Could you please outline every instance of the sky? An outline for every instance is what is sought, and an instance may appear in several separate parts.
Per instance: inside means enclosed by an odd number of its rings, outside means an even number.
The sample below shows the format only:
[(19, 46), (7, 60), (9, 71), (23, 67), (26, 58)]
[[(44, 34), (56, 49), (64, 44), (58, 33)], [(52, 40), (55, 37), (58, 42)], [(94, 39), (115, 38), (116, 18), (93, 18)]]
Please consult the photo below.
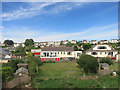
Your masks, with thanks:
[(0, 27), (1, 30), (2, 28), (2, 34), (0, 38), (2, 42), (7, 39), (13, 40), (15, 42), (23, 42), (27, 39), (32, 38), (35, 42), (44, 41), (51, 41), (70, 40), (80, 40), (80, 41), (84, 39), (91, 40), (104, 40), (117, 39), (118, 37), (118, 3), (116, 2), (2, 2), (2, 13), (0, 16), (2, 19), (2, 24)]

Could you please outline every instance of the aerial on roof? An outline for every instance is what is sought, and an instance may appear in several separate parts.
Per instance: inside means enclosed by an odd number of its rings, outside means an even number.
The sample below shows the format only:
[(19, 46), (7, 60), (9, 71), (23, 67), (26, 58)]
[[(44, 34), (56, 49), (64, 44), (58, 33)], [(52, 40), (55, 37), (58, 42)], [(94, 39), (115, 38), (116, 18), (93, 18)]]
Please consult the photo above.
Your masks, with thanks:
[(46, 47), (42, 48), (42, 51), (73, 51), (75, 50), (71, 47), (63, 47), (65, 46), (56, 47), (48, 46), (50, 47)]

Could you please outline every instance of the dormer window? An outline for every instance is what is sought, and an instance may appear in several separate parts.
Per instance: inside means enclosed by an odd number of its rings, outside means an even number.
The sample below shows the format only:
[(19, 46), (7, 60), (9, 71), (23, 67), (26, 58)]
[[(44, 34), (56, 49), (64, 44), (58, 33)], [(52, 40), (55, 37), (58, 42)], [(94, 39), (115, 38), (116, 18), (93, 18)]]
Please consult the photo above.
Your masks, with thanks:
[(97, 53), (96, 52), (92, 52), (91, 55), (97, 55)]
[(97, 49), (108, 49), (104, 46), (98, 46)]

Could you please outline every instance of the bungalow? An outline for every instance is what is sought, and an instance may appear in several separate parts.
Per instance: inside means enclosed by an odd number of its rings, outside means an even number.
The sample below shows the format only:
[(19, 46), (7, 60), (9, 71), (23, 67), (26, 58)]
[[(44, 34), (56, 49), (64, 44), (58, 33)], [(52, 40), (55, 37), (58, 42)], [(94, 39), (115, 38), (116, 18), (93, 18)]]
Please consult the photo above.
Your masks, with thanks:
[(18, 46), (22, 45), (23, 48), (25, 46), (24, 43), (14, 43), (14, 47), (18, 47)]
[(108, 45), (93, 45), (91, 49), (90, 47), (90, 49), (86, 51), (86, 54), (96, 57), (106, 57), (115, 58), (115, 57), (118, 52), (118, 51), (115, 50), (115, 49)]
[(102, 44), (108, 43), (108, 41), (106, 40), (100, 40), (99, 43)]
[(93, 44), (97, 44), (97, 40), (92, 40), (88, 43)]
[(72, 40), (71, 43), (76, 44), (76, 40)]
[(83, 40), (82, 43), (87, 43), (87, 40)]
[(66, 40), (65, 40), (61, 43), (66, 44), (70, 41)]
[(40, 58), (41, 56), (42, 61), (52, 60), (55, 61), (68, 60), (72, 60), (78, 58), (79, 58), (79, 57), (82, 52), (83, 51), (73, 51), (75, 50), (71, 47), (64, 47), (62, 46), (58, 47), (54, 47), (50, 46), (48, 47), (42, 48)]
[(118, 43), (118, 40), (116, 39), (112, 39), (108, 41), (111, 43)]

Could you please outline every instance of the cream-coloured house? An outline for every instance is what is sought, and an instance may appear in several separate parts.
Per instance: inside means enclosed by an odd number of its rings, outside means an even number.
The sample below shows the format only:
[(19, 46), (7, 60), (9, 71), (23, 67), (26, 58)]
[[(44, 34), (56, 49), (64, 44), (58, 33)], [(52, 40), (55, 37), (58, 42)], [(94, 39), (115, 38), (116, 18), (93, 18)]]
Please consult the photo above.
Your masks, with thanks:
[(82, 53), (82, 51), (73, 51), (75, 50), (71, 47), (62, 47), (64, 46), (54, 47), (50, 46), (48, 47), (42, 48), (40, 58), (41, 56), (42, 61), (52, 60), (53, 61), (69, 60), (71, 60), (79, 58)]
[(108, 45), (94, 45), (93, 47), (86, 51), (86, 54), (96, 57), (109, 57), (114, 58), (118, 52), (118, 51), (115, 50), (115, 49)]

